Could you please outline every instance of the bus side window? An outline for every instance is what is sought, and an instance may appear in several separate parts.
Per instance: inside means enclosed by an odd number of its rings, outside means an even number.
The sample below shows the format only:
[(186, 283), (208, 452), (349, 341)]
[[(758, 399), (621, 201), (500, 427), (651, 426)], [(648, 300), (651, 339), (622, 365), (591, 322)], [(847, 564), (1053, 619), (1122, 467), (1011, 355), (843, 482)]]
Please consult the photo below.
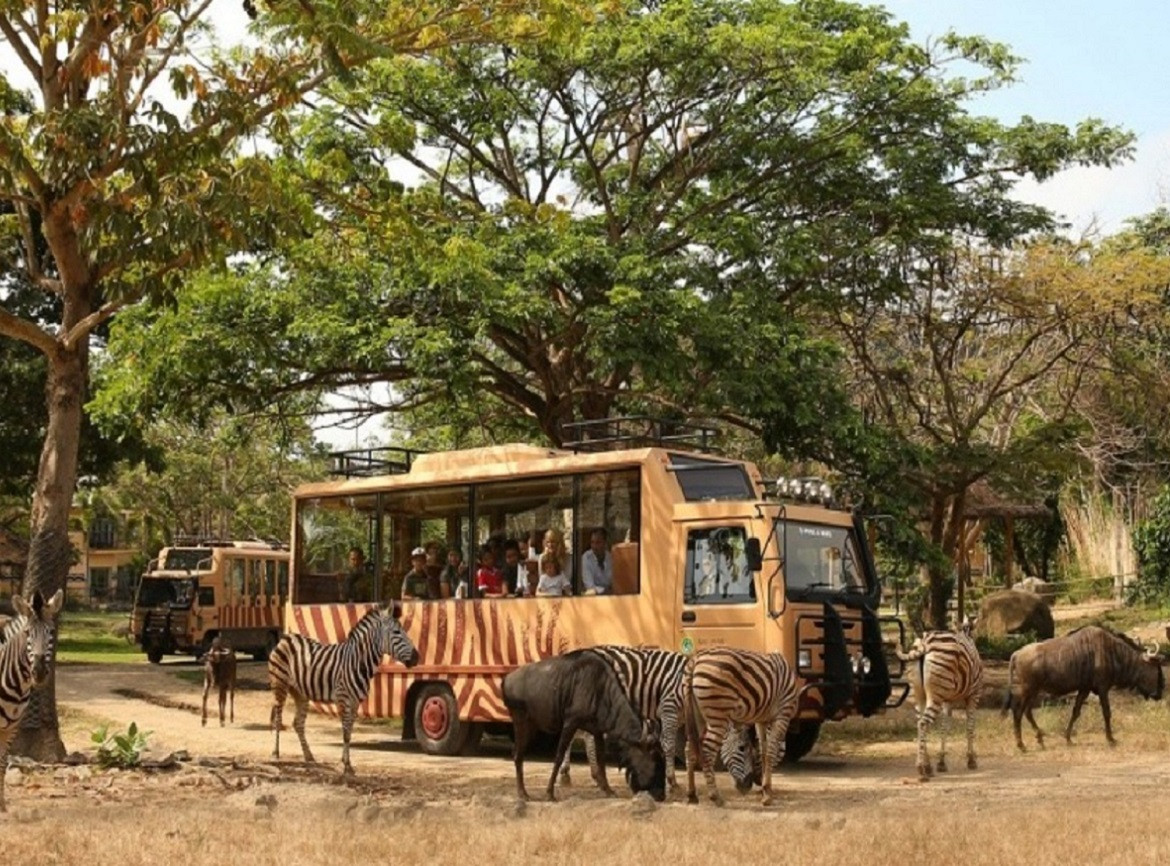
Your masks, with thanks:
[(244, 603), (245, 589), (245, 561), (238, 558), (228, 560), (228, 604), (237, 605)]
[(271, 604), (275, 603), (276, 588), (276, 562), (273, 560), (266, 560), (263, 562), (264, 572), (263, 591), (265, 604)]
[(277, 593), (281, 600), (286, 599), (288, 595), (289, 575), (289, 566), (288, 562), (282, 560), (277, 563)]

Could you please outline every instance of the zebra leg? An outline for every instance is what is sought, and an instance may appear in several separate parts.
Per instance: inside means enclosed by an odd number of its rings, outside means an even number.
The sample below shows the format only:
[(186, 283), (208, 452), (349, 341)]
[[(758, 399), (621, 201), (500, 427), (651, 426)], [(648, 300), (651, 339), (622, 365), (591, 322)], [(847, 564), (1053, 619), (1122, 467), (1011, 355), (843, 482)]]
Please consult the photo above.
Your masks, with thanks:
[(584, 738), (590, 766), (591, 776), (598, 787), (606, 796), (617, 796), (609, 785), (606, 777), (605, 758), (605, 740), (603, 735), (593, 736), (585, 734)]
[(341, 718), (343, 737), (343, 749), (342, 753), (343, 775), (350, 776), (355, 774), (349, 757), (350, 749), (350, 743), (356, 712), (356, 702), (351, 699), (341, 700)]
[[(590, 734), (584, 732), (579, 736), (584, 743), (591, 770), (595, 759), (595, 753)], [(570, 776), (571, 754), (571, 746), (570, 748), (570, 757), (560, 769), (560, 784), (563, 786), (572, 786), (572, 781)]]
[(781, 716), (772, 722), (770, 726), (762, 724), (757, 726), (757, 737), (760, 741), (759, 749), (763, 759), (762, 775), (763, 797), (762, 803), (765, 807), (773, 803), (773, 793), (771, 785), (772, 770), (783, 760), (786, 752), (786, 738), (791, 718), (786, 716)]
[(1089, 689), (1081, 689), (1077, 694), (1071, 716), (1066, 729), (1066, 743), (1071, 744), (1071, 737), (1074, 725), (1079, 717), (1084, 703), (1089, 693)]
[(675, 774), (675, 767), (678, 727), (678, 707), (673, 705), (664, 706), (660, 709), (661, 741), (666, 767), (666, 772), (668, 788), (672, 790), (677, 788), (677, 782)]
[(275, 736), (274, 748), (272, 754), (272, 758), (279, 759), (279, 745), (280, 733), (282, 726), (282, 713), (287, 694), (283, 687), (277, 685), (273, 690), (274, 703), (271, 710), (270, 717), (270, 724), (274, 732)]
[(296, 713), (294, 719), (293, 726), (302, 746), (303, 756), (306, 763), (316, 763), (311, 751), (305, 733), (305, 722), (307, 717), (308, 707), (308, 699), (294, 693), (293, 697), (296, 705)]
[(698, 721), (695, 716), (697, 711), (693, 706), (693, 702), (688, 698), (683, 705), (684, 719), (684, 727), (686, 739), (684, 753), (687, 778), (687, 797), (688, 803), (697, 804), (698, 800), (695, 784), (695, 765), (700, 761)]
[(933, 770), (929, 761), (927, 747), (927, 736), (930, 727), (933, 723), (937, 710), (936, 705), (928, 701), (924, 708), (918, 713), (917, 724), (917, 733), (918, 737), (917, 748), (917, 768), (920, 778), (926, 779), (933, 775)]
[(974, 746), (976, 721), (975, 713), (976, 707), (976, 698), (972, 695), (968, 700), (966, 706), (967, 761), (967, 766), (969, 770), (973, 770), (977, 769), (977, 760)]
[(707, 729), (701, 740), (701, 757), (704, 776), (709, 799), (718, 806), (724, 805), (724, 801), (717, 788), (714, 766), (721, 745), (727, 734), (728, 724), (727, 720), (721, 719), (709, 722)]
[(940, 720), (940, 752), (936, 767), (938, 772), (947, 772), (946, 755), (946, 742), (952, 719), (952, 707), (948, 703), (943, 709), (942, 716)]

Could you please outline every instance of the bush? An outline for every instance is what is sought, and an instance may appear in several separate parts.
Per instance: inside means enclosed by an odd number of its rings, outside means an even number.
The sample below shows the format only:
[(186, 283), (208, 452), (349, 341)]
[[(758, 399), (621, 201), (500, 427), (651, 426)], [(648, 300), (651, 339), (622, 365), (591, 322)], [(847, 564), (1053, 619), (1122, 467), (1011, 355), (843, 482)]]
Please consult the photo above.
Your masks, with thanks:
[(108, 726), (104, 725), (92, 733), (91, 740), (98, 745), (96, 759), (97, 763), (104, 768), (116, 767), (125, 769), (135, 767), (140, 763), (142, 754), (147, 748), (147, 742), (150, 732), (140, 731), (133, 721), (124, 734), (108, 734)]
[(990, 636), (980, 635), (975, 638), (976, 648), (983, 659), (1006, 661), (1018, 649), (1037, 640), (1035, 633), (1031, 632), (998, 636)]
[(1132, 603), (1154, 603), (1170, 599), (1170, 487), (1164, 486), (1151, 503), (1149, 517), (1138, 524), (1133, 533), (1134, 548), (1138, 561), (1138, 578), (1128, 589), (1128, 600)]

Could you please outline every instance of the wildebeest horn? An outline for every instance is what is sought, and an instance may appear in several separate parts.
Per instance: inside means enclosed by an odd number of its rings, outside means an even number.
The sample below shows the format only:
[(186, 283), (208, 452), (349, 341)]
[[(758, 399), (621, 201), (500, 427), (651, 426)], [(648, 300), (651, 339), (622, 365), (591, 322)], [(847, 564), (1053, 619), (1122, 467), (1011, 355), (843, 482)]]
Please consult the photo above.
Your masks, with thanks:
[(1157, 643), (1151, 643), (1146, 649), (1146, 654), (1148, 658), (1156, 658), (1159, 653), (1159, 647)]

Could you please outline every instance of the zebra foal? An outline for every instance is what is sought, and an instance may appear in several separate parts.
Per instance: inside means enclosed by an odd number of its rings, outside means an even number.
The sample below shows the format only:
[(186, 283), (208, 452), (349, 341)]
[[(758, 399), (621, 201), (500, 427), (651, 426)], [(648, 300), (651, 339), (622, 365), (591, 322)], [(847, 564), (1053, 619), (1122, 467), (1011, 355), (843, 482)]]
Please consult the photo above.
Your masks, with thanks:
[(963, 705), (966, 713), (967, 755), (968, 769), (977, 769), (977, 762), (974, 746), (975, 720), (974, 712), (982, 687), (983, 666), (973, 640), (967, 632), (931, 631), (916, 640), (908, 653), (896, 652), (900, 659), (911, 664), (907, 669), (913, 690), (917, 720), (917, 768), (920, 778), (929, 778), (933, 773), (926, 746), (927, 733), (941, 708), (945, 711), (941, 731), (940, 751), (937, 766), (939, 773), (947, 770), (945, 757), (946, 743), (953, 705)]
[[(728, 648), (715, 648), (696, 653), (688, 659), (684, 680), (684, 715), (687, 738), (687, 794), (689, 803), (697, 803), (694, 774), (696, 763), (701, 762), (710, 799), (718, 805), (724, 803), (715, 783), (714, 762), (733, 727), (755, 725), (762, 762), (763, 805), (771, 805), (773, 796), (771, 785), (772, 768), (784, 754), (787, 731), (798, 707), (795, 675), (781, 653), (764, 654)], [(700, 725), (707, 725), (700, 742)]]
[(31, 602), (18, 595), (13, 596), (12, 602), (16, 615), (5, 628), (0, 641), (0, 812), (7, 811), (4, 796), (4, 776), (9, 746), (18, 729), (18, 724), (27, 706), (32, 690), (44, 684), (47, 680), (53, 656), (55, 619), (63, 602), (63, 590), (58, 590), (46, 603), (39, 591), (35, 593)]
[(350, 740), (357, 708), (365, 698), (384, 654), (410, 667), (418, 663), (418, 652), (400, 625), (398, 606), (373, 608), (362, 617), (342, 643), (324, 644), (302, 635), (285, 634), (270, 655), (268, 665), (269, 679), (274, 701), (271, 713), (271, 723), (275, 736), (273, 758), (279, 758), (279, 744), (283, 707), (287, 696), (291, 695), (296, 705), (293, 727), (299, 738), (306, 763), (314, 762), (304, 731), (309, 702), (335, 703), (339, 706), (343, 733), (343, 774), (350, 775), (354, 772), (349, 757)]

